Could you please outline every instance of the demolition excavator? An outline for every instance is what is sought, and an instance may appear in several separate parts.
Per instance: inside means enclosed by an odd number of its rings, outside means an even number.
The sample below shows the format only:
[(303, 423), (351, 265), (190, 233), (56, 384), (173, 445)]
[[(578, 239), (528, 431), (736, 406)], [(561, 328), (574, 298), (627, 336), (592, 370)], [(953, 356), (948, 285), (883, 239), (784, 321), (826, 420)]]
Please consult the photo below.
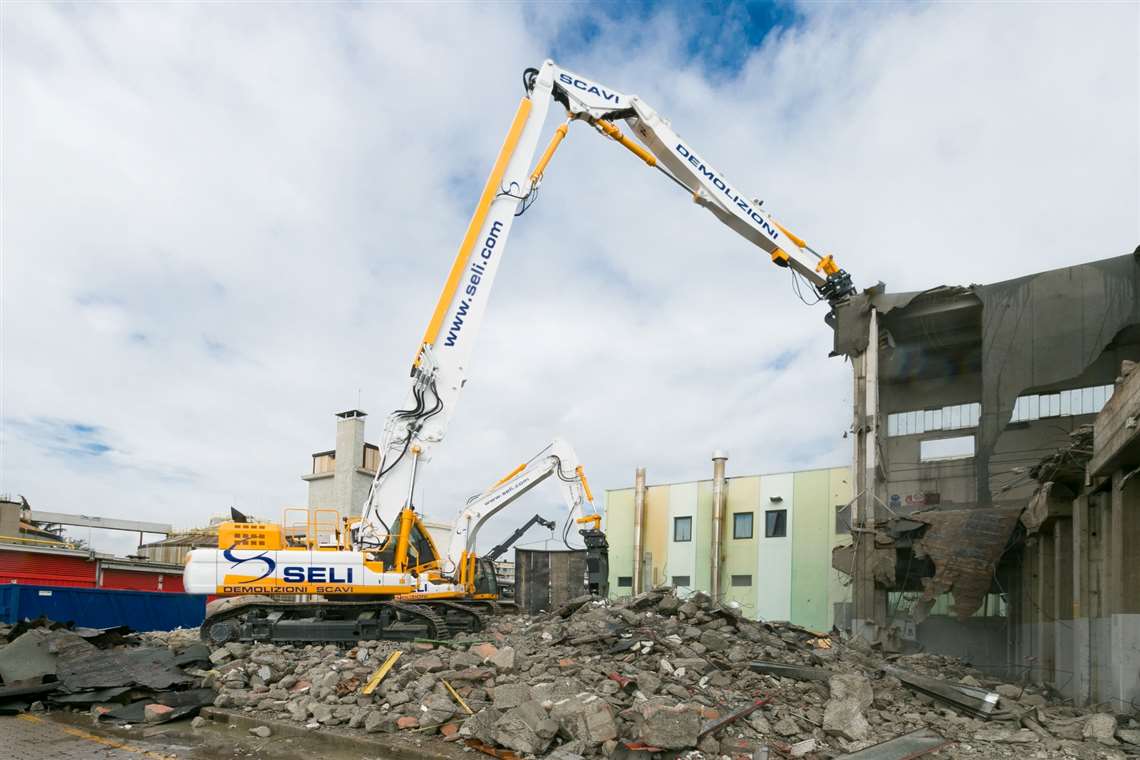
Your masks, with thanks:
[[(360, 518), (343, 519), (333, 510), (287, 510), (284, 523), (227, 523), (220, 527), (218, 548), (191, 551), (184, 574), (188, 592), (239, 595), (212, 609), (202, 627), (202, 637), (218, 642), (236, 639), (320, 641), (418, 637), (443, 638), (458, 630), (481, 627), (479, 569), (474, 540), (485, 521), (542, 480), (557, 474), (559, 482), (583, 495), (566, 520), (586, 526), (581, 531), (588, 553), (593, 547), (591, 585), (601, 587), (605, 538), (582, 471), (564, 443), (556, 441), (548, 451), (489, 488), (462, 511), (446, 556), (439, 553), (415, 510), (417, 480), (445, 434), (467, 376), (470, 357), (513, 224), (535, 200), (553, 156), (575, 122), (621, 146), (683, 190), (695, 201), (790, 272), (801, 299), (805, 288), (833, 308), (854, 293), (852, 278), (831, 256), (816, 251), (712, 165), (645, 102), (548, 62), (523, 74), (524, 93), (412, 361), (406, 404), (387, 418), (380, 446), (380, 461)], [(542, 129), (552, 103), (560, 104), (567, 115), (532, 168)], [(323, 600), (299, 602), (268, 599), (264, 595), (320, 595)], [(623, 121), (637, 140), (623, 133), (616, 122)]]

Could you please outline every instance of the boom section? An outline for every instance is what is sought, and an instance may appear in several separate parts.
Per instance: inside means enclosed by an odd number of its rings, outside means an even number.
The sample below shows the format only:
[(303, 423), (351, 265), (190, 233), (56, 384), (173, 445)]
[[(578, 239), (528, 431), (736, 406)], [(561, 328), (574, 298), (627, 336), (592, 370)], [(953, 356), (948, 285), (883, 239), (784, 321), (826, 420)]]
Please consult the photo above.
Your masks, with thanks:
[[(571, 119), (585, 121), (607, 137), (623, 145), (647, 164), (660, 170), (690, 193), (694, 202), (706, 208), (733, 230), (768, 253), (775, 264), (792, 269), (807, 280), (821, 296), (834, 305), (855, 291), (850, 276), (839, 267), (832, 256), (819, 254), (801, 238), (787, 229), (762, 208), (762, 202), (744, 191), (707, 160), (704, 155), (675, 132), (668, 121), (660, 116), (650, 105), (635, 95), (628, 95), (547, 61), (533, 76), (536, 86), (548, 69), (552, 69), (552, 97), (566, 107)], [(627, 123), (645, 147), (629, 139), (612, 122), (620, 119)]]
[(360, 542), (365, 545), (383, 542), (401, 509), (414, 503), (416, 467), (429, 461), (433, 446), (442, 441), (466, 379), (471, 355), (506, 248), (517, 210), (531, 189), (530, 169), (551, 100), (552, 70), (535, 78), (530, 92), (520, 102), (448, 274), (412, 363), (411, 384), (404, 407), (387, 418), (381, 446), (381, 462), (362, 512)]
[(575, 453), (565, 440), (557, 438), (528, 462), (521, 465), (482, 493), (471, 498), (456, 519), (446, 561), (443, 568), (444, 572), (451, 572), (451, 568), (460, 567), (467, 558), (475, 555), (477, 536), (483, 525), (493, 516), (535, 487), (552, 476), (556, 476), (560, 492), (570, 514), (567, 520), (573, 520), (583, 515), (587, 509), (592, 516), (596, 514), (587, 480)]

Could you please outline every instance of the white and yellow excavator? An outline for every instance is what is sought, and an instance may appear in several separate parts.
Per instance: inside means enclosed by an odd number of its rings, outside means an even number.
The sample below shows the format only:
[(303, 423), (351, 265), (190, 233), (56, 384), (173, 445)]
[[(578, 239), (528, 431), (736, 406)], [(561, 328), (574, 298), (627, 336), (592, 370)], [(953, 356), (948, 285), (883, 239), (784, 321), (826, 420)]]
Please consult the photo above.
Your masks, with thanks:
[[(833, 307), (855, 291), (850, 277), (830, 255), (821, 255), (790, 231), (711, 164), (645, 102), (547, 62), (523, 73), (524, 92), (412, 362), (406, 405), (388, 416), (380, 446), (380, 462), (360, 518), (344, 520), (333, 510), (286, 511), (284, 523), (227, 523), (220, 528), (218, 548), (191, 551), (183, 574), (190, 593), (244, 595), (209, 610), (202, 637), (219, 642), (236, 639), (349, 640), (422, 636), (440, 639), (461, 628), (478, 629), (482, 618), (469, 602), (489, 595), (480, 593), (475, 538), (486, 520), (545, 478), (556, 474), (568, 493), (572, 519), (587, 526), (581, 532), (588, 548), (594, 547), (593, 579), (605, 578), (598, 569), (606, 541), (583, 473), (569, 446), (557, 440), (543, 453), (475, 498), (461, 515), (446, 556), (439, 553), (415, 510), (417, 480), (445, 434), (467, 376), (469, 360), (513, 224), (535, 198), (555, 152), (575, 121), (583, 124), (663, 174), (732, 229), (757, 246)], [(567, 115), (532, 168), (541, 131), (552, 102), (562, 105)], [(305, 602), (271, 600), (262, 595), (321, 595), (324, 600)], [(631, 139), (614, 124), (623, 120), (640, 142)]]

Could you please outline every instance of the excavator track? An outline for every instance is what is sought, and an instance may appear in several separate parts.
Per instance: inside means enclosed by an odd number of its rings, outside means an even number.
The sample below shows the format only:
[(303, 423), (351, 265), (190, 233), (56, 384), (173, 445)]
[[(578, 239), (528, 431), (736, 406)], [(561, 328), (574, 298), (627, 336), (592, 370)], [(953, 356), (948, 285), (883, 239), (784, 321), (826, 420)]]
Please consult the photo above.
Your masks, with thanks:
[(474, 633), (484, 630), (486, 623), (486, 616), (481, 608), (464, 602), (445, 600), (434, 600), (422, 602), (412, 602), (417, 606), (428, 606), (443, 617), (447, 623), (453, 635), (459, 632), (467, 632)]
[(306, 602), (281, 601), (259, 598), (225, 600), (232, 603), (209, 614), (200, 629), (200, 638), (216, 646), (232, 641), (285, 643), (338, 642), (353, 643), (363, 640), (411, 640), (416, 638), (447, 639), (463, 628), (453, 628), (445, 616), (430, 605), (388, 601), (328, 601)]

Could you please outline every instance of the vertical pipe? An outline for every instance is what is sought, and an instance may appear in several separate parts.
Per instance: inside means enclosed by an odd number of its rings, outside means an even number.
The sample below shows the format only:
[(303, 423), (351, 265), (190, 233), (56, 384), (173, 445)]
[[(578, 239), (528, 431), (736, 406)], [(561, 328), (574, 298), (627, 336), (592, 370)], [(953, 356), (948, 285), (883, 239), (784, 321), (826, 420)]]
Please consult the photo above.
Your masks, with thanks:
[(643, 536), (643, 529), (646, 488), (646, 469), (640, 466), (635, 473), (634, 512), (633, 518), (634, 522), (634, 534), (633, 539), (634, 543), (633, 562), (633, 594), (636, 595), (642, 592)]
[(710, 590), (712, 598), (719, 601), (721, 595), (722, 540), (726, 501), (725, 463), (727, 459), (727, 453), (717, 449), (712, 456), (713, 465), (712, 546), (710, 554)]

